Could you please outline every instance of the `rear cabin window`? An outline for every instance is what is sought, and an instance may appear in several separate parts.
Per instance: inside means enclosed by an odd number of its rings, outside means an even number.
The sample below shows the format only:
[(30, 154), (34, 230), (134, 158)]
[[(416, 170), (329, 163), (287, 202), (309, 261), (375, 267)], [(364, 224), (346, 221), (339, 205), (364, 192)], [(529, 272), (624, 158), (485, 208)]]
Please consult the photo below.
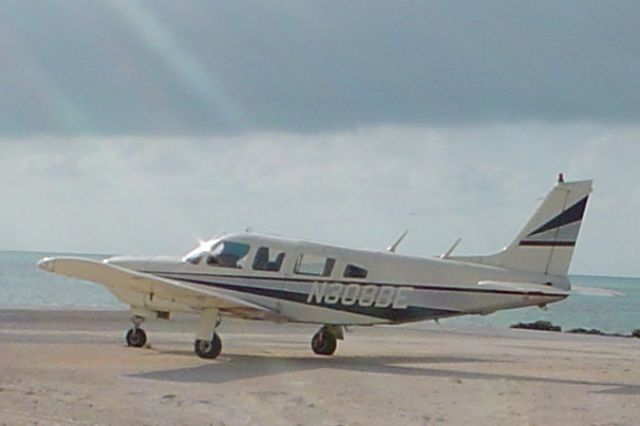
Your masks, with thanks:
[(256, 252), (252, 266), (254, 270), (263, 271), (267, 271), (276, 272), (280, 271), (285, 255), (284, 252), (266, 247), (259, 247)]
[(207, 264), (213, 266), (231, 268), (236, 268), (238, 269), (242, 267), (241, 261), (247, 256), (250, 246), (246, 244), (232, 241), (223, 241), (215, 246), (207, 258)]
[(320, 276), (327, 277), (331, 275), (336, 259), (327, 257), (307, 254), (300, 254), (297, 260), (294, 268), (294, 272), (301, 275)]
[(345, 268), (343, 276), (347, 278), (361, 278), (363, 279), (367, 277), (368, 271), (365, 269), (361, 267), (351, 264), (347, 264)]

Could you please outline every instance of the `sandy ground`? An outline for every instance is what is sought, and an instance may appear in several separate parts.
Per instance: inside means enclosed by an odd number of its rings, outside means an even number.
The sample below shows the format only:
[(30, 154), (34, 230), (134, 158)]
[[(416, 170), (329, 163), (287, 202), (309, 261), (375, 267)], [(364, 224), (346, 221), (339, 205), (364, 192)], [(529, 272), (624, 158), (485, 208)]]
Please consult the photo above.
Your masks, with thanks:
[(136, 350), (123, 347), (122, 334), (128, 326), (127, 312), (102, 312), (0, 311), (0, 424), (136, 424), (291, 425), (417, 425), (436, 424), (471, 425), (640, 425), (640, 339), (579, 336), (532, 331), (478, 329), (465, 330), (432, 324), (425, 331), (400, 327), (352, 328), (332, 359), (312, 355), (308, 341), (317, 328), (312, 326), (225, 320), (219, 331), (223, 341), (223, 354), (215, 361), (201, 360), (191, 352), (195, 320), (180, 317), (173, 321), (149, 321), (145, 325), (152, 347)]

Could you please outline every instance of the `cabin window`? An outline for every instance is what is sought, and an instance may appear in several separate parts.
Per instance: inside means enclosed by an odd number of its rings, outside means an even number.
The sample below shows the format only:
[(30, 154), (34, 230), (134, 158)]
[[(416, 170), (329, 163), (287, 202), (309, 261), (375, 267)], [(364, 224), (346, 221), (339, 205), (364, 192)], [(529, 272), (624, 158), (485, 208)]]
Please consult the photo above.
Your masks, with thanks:
[(361, 278), (363, 279), (367, 277), (368, 271), (365, 269), (355, 265), (351, 264), (347, 264), (345, 268), (343, 276), (347, 278)]
[(276, 272), (280, 271), (285, 255), (285, 253), (281, 251), (275, 250), (271, 250), (267, 247), (259, 247), (256, 252), (252, 266), (254, 270), (263, 271), (267, 271)]
[(336, 259), (321, 256), (306, 254), (300, 254), (297, 260), (293, 271), (298, 274), (304, 275), (321, 276), (326, 277), (330, 276)]
[(214, 246), (210, 254), (207, 258), (207, 264), (211, 266), (234, 268), (241, 268), (242, 265), (241, 261), (245, 258), (249, 251), (250, 247), (249, 245), (242, 243), (230, 241), (224, 241)]

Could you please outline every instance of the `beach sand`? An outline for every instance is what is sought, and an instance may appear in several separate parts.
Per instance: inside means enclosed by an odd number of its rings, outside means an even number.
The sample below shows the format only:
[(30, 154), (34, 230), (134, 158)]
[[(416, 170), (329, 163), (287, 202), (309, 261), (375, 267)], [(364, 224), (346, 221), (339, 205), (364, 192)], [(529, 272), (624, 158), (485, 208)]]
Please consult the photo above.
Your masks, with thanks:
[(137, 349), (123, 347), (122, 336), (129, 324), (128, 312), (0, 310), (0, 424), (150, 424), (277, 425), (527, 425), (640, 425), (640, 339), (582, 336), (523, 330), (462, 329), (429, 323), (424, 330), (402, 327), (351, 328), (333, 358), (313, 356), (308, 343), (317, 326), (254, 322), (225, 319), (219, 330), (223, 343), (223, 354), (215, 361), (200, 360), (192, 351), (195, 318), (179, 317), (174, 321), (153, 320), (144, 324), (152, 347)]

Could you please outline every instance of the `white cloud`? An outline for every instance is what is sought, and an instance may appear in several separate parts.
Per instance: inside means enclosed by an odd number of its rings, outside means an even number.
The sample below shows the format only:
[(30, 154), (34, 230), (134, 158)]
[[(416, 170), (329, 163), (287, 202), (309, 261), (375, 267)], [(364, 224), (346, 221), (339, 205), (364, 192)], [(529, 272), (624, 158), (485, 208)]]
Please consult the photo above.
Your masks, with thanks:
[(555, 126), (528, 124), (454, 128), (374, 127), (345, 132), (310, 135), (259, 133), (233, 137), (189, 138), (37, 138), (0, 140), (0, 196), (4, 203), (0, 213), (1, 248), (126, 253), (182, 253), (198, 238), (252, 226), (256, 231), (278, 233), (346, 245), (382, 249), (406, 227), (412, 231), (400, 251), (427, 256), (444, 250), (458, 236), (464, 237), (460, 252), (487, 252), (499, 249), (519, 230), (561, 170), (571, 179), (595, 178), (596, 189), (576, 253), (573, 272), (640, 274), (633, 250), (640, 234), (635, 222), (640, 201), (639, 174), (633, 159), (638, 157), (639, 127), (573, 125)]

